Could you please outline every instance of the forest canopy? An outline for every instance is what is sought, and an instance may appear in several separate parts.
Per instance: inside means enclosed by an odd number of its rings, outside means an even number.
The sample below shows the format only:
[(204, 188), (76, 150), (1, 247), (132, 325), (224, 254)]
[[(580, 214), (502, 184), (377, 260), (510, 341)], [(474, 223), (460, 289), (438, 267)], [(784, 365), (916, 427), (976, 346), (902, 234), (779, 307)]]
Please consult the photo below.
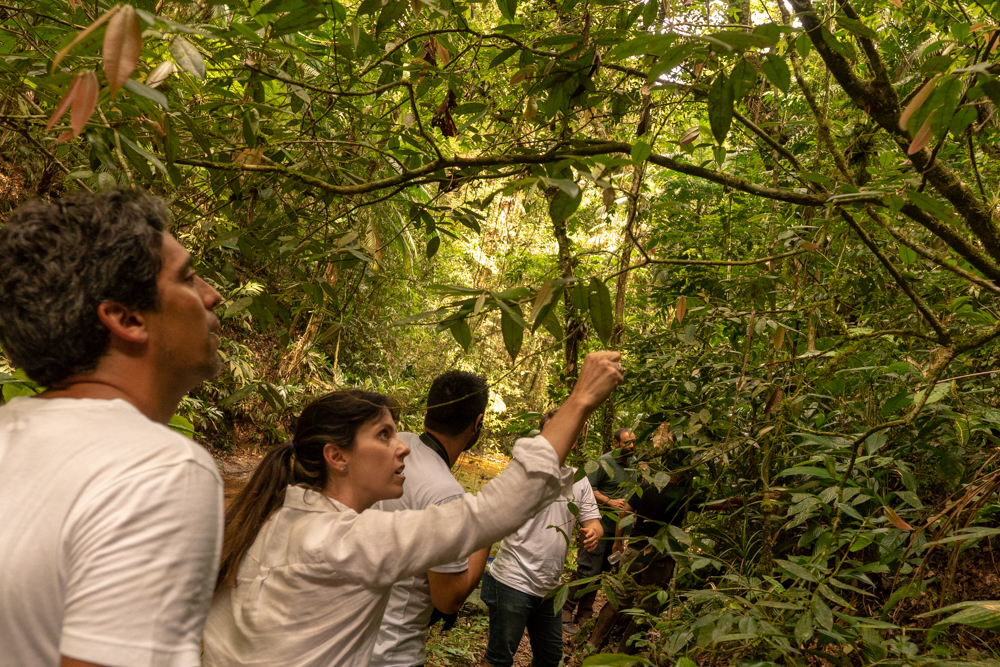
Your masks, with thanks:
[[(503, 450), (571, 389), (582, 354), (601, 347), (622, 350), (627, 379), (608, 407), (593, 419), (583, 456), (609, 450), (615, 427), (633, 426), (647, 456), (653, 444), (679, 450), (711, 496), (759, 498), (724, 516), (692, 514), (688, 525), (663, 530), (649, 545), (680, 563), (672, 586), (637, 596), (632, 582), (610, 576), (599, 582), (609, 600), (634, 599), (636, 630), (621, 643), (636, 659), (664, 665), (980, 664), (997, 659), (1000, 608), (993, 542), (1000, 531), (1000, 399), (997, 395), (1000, 278), (999, 1), (716, 0), (307, 0), (233, 1), (1, 0), (0, 10), (0, 210), (5, 217), (24, 200), (135, 185), (170, 201), (176, 235), (197, 255), (198, 271), (222, 293), (224, 373), (186, 398), (174, 423), (221, 449), (267, 447), (287, 437), (288, 422), (303, 401), (333, 387), (357, 385), (396, 395), (404, 405), (403, 425), (417, 429), (429, 379), (452, 366), (481, 372), (493, 388), (485, 446)], [(9, 365), (2, 377), (5, 399), (37, 389)], [(661, 488), (673, 473), (655, 460), (643, 476)]]

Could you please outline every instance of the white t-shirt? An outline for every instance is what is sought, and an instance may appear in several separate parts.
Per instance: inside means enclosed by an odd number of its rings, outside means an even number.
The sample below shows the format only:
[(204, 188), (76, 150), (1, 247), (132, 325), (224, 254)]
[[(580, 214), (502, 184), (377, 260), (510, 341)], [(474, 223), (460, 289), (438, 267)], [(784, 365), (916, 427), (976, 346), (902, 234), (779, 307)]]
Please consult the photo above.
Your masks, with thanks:
[[(572, 494), (562, 496), (543, 509), (526, 523), (515, 533), (504, 538), (489, 570), (492, 577), (502, 583), (526, 594), (543, 598), (559, 584), (575, 522), (601, 518), (592, 488), (587, 477), (583, 477), (573, 485)], [(570, 508), (570, 502), (578, 507), (578, 516), (574, 516)]]
[(385, 512), (372, 509), (359, 513), (319, 493), (294, 486), (287, 487), (284, 505), (267, 520), (239, 567), (236, 587), (222, 591), (213, 601), (205, 631), (205, 667), (267, 666), (366, 667), (369, 663), (382, 615), (395, 582), (442, 563), (464, 558), (512, 531), (571, 486), (573, 473), (559, 465), (555, 452), (541, 436), (520, 442), (515, 446), (516, 460), (476, 495), (467, 494), (455, 501), (423, 510)]
[(222, 482), (211, 456), (198, 444), (149, 419), (124, 400), (48, 399), (21, 397), (0, 408), (0, 666), (58, 666), (61, 655), (111, 667), (187, 667), (199, 665), (201, 635), (218, 571), (223, 519)]
[[(372, 657), (371, 667), (411, 667), (425, 663), (426, 630), (433, 612), (427, 573), (422, 572), (395, 584), (384, 614)], [(382, 501), (377, 507), (384, 511), (398, 511), (408, 509), (423, 509), (461, 498), (465, 490), (453, 476), (448, 465), (440, 455), (423, 443), (416, 434), (405, 432), (398, 434), (411, 450), (405, 461), (406, 478), (403, 495), (398, 499)], [(468, 558), (463, 558), (456, 561), (431, 568), (435, 573), (459, 573), (468, 569)], [(426, 539), (434, 539), (433, 531)]]

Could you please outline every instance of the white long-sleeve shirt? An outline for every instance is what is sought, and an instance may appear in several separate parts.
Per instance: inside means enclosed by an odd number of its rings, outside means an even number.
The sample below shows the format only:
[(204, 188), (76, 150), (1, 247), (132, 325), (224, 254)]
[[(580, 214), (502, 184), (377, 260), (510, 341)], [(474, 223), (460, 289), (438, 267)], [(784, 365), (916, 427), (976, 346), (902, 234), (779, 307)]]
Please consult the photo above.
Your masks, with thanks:
[(476, 495), (467, 494), (454, 502), (421, 510), (390, 512), (367, 510), (360, 514), (317, 492), (293, 486), (287, 488), (284, 506), (268, 519), (241, 564), (236, 587), (218, 594), (213, 602), (206, 627), (204, 664), (211, 667), (243, 665), (349, 667), (367, 667), (392, 585), (400, 579), (471, 554), (514, 531), (537, 512), (572, 487), (572, 469), (560, 466), (554, 450), (542, 436), (517, 441), (510, 465)]

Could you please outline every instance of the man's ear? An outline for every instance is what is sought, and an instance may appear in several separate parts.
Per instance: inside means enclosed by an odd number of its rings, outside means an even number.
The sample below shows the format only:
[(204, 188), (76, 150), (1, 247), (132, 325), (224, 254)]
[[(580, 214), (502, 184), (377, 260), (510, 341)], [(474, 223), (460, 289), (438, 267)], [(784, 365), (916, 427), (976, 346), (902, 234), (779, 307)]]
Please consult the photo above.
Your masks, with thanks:
[(344, 451), (339, 447), (331, 443), (325, 443), (323, 451), (324, 459), (327, 465), (332, 469), (337, 471), (344, 472), (348, 464), (348, 460), (344, 455)]
[(473, 428), (474, 433), (478, 433), (482, 428), (484, 420), (484, 414), (480, 413), (477, 417), (474, 423)]
[(97, 312), (99, 319), (114, 337), (130, 343), (141, 344), (148, 342), (149, 336), (144, 316), (138, 311), (129, 308), (119, 303), (111, 301), (106, 301), (97, 306)]

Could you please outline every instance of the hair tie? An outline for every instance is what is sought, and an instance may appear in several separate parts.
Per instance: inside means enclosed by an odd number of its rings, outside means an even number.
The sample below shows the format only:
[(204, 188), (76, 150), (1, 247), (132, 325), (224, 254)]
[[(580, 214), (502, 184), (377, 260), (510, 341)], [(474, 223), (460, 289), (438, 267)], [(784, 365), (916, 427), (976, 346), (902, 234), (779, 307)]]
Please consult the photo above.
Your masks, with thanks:
[(288, 447), (294, 455), (295, 452), (294, 439), (294, 438), (290, 438), (288, 442)]

